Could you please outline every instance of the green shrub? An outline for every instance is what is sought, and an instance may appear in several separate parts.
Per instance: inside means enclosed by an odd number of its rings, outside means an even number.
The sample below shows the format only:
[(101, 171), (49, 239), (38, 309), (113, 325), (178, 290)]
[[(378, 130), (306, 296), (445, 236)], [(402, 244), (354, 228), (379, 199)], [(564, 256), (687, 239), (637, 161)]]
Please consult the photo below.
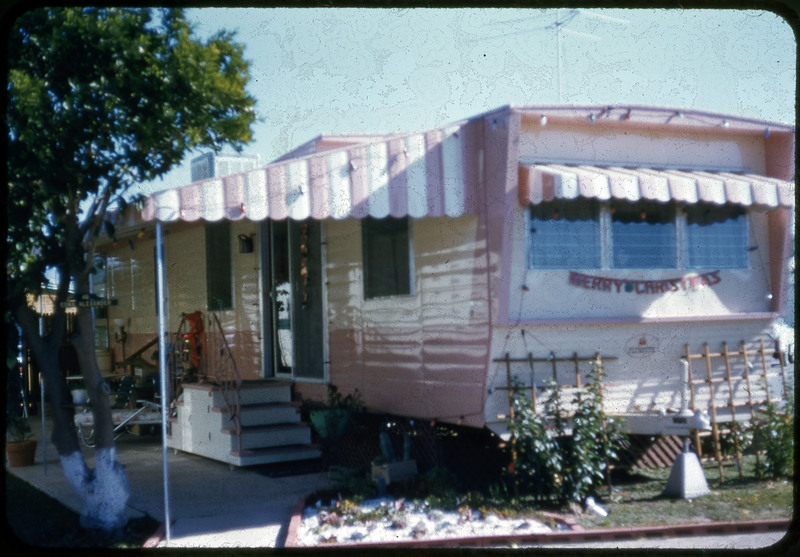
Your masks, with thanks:
[[(517, 495), (523, 495), (564, 505), (573, 502), (583, 502), (587, 496), (595, 494), (607, 477), (610, 464), (617, 459), (625, 438), (617, 422), (604, 414), (601, 389), (602, 367), (594, 363), (586, 386), (579, 390), (572, 401), (563, 400), (557, 385), (551, 380), (547, 386), (543, 414), (537, 414), (518, 381), (511, 386), (514, 414), (508, 424), (515, 456), (509, 471)], [(568, 401), (575, 403), (575, 411), (571, 416), (565, 407)]]
[(553, 494), (553, 484), (559, 481), (562, 464), (558, 445), (550, 432), (544, 416), (537, 414), (530, 399), (526, 397), (519, 382), (515, 379), (512, 386), (514, 415), (508, 424), (514, 453), (508, 471), (515, 494), (523, 493), (538, 499), (549, 499)]
[(755, 472), (757, 478), (775, 478), (793, 475), (794, 459), (794, 412), (793, 389), (789, 388), (782, 401), (776, 402), (771, 400), (766, 402), (764, 408), (757, 413), (756, 418), (752, 423), (754, 443), (757, 447), (764, 451), (764, 459), (759, 459)]

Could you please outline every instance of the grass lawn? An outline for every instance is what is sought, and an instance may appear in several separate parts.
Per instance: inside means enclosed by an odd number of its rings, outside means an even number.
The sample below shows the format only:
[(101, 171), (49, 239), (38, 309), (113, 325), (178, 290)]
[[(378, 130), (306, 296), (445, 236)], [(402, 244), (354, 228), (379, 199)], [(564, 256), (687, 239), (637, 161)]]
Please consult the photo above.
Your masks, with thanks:
[(733, 466), (724, 467), (725, 482), (721, 483), (716, 465), (703, 469), (712, 494), (687, 500), (661, 497), (670, 469), (648, 470), (638, 470), (614, 482), (611, 498), (604, 492), (602, 503), (610, 513), (604, 519), (588, 513), (578, 517), (578, 522), (585, 528), (601, 528), (683, 524), (722, 521), (745, 521), (778, 518), (791, 518), (793, 513), (793, 482), (791, 478), (772, 480), (759, 480), (753, 475), (754, 456), (745, 456), (743, 463), (743, 475), (741, 479)]
[[(687, 500), (668, 498), (661, 496), (671, 469), (620, 471), (615, 473), (612, 482), (613, 489), (610, 498), (607, 489), (598, 494), (597, 500), (608, 510), (608, 517), (601, 518), (574, 505), (567, 508), (556, 508), (541, 502), (530, 501), (524, 496), (516, 498), (501, 490), (493, 494), (461, 491), (453, 481), (448, 481), (448, 473), (438, 469), (409, 480), (391, 485), (388, 495), (396, 499), (404, 498), (410, 500), (426, 499), (432, 508), (455, 509), (464, 506), (486, 513), (493, 512), (503, 516), (527, 516), (542, 520), (539, 511), (554, 511), (571, 515), (584, 529), (616, 528), (756, 520), (782, 518), (791, 518), (793, 514), (793, 482), (791, 478), (772, 480), (756, 479), (753, 471), (754, 457), (744, 457), (742, 479), (733, 467), (724, 467), (725, 482), (721, 484), (716, 466), (704, 468), (711, 494)], [(376, 496), (374, 483), (357, 474), (348, 477), (329, 492), (314, 494), (306, 501), (312, 505), (317, 498), (324, 501), (338, 497), (358, 501)]]
[(53, 548), (138, 548), (157, 530), (159, 523), (154, 519), (147, 517), (131, 520), (123, 530), (113, 535), (104, 535), (98, 532), (87, 531), (80, 527), (78, 514), (16, 476), (6, 472), (6, 516), (8, 533), (14, 536), (16, 540), (5, 537), (4, 545), (10, 547), (23, 545)]

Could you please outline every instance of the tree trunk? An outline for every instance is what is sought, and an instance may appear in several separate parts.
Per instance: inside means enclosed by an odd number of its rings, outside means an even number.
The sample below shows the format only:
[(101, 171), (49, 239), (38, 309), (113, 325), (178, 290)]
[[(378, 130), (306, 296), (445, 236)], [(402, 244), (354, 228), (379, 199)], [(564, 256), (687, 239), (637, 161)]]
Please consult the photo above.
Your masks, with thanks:
[(71, 405), (72, 401), (68, 387), (59, 365), (58, 354), (64, 335), (65, 317), (63, 308), (56, 308), (52, 322), (52, 331), (46, 336), (40, 336), (37, 314), (25, 304), (23, 298), (14, 301), (13, 311), (16, 322), (20, 325), (23, 335), (44, 378), (46, 396), (51, 406), (53, 421), (52, 441), (60, 455), (73, 453), (80, 450), (74, 424), (74, 411)]
[(60, 295), (55, 305), (52, 332), (44, 338), (39, 334), (38, 317), (23, 301), (17, 300), (13, 309), (15, 318), (21, 328), (36, 361), (44, 376), (46, 396), (51, 405), (53, 428), (52, 439), (60, 458), (65, 477), (82, 501), (81, 524), (86, 529), (100, 529), (110, 532), (127, 524), (126, 507), (129, 496), (129, 487), (124, 469), (117, 460), (113, 439), (113, 425), (108, 394), (109, 390), (102, 378), (96, 359), (91, 308), (80, 308), (78, 314), (78, 333), (72, 340), (77, 351), (80, 366), (91, 400), (97, 438), (94, 471), (87, 466), (77, 437), (71, 395), (59, 364), (58, 355), (64, 334), (65, 310), (59, 306)]
[[(74, 424), (74, 412), (70, 390), (60, 368), (58, 356), (60, 342), (42, 343), (44, 346), (38, 349), (32, 344), (33, 355), (45, 379), (45, 393), (51, 408), (53, 430), (51, 439), (60, 455), (65, 454), (80, 453), (80, 448)], [(63, 332), (58, 335), (59, 339), (63, 336)], [(30, 339), (30, 334), (25, 336)]]
[[(114, 443), (114, 428), (109, 397), (110, 389), (103, 377), (97, 363), (92, 308), (80, 307), (77, 314), (76, 330), (71, 339), (76, 351), (85, 387), (88, 393), (94, 420), (95, 438), (95, 470), (91, 471), (87, 467), (81, 453), (61, 456), (65, 475), (83, 501), (81, 524), (88, 528), (98, 528), (108, 531), (124, 526), (127, 522), (126, 507), (130, 492), (126, 474), (117, 459)], [(90, 294), (88, 273), (83, 273), (75, 277), (76, 295), (79, 300), (83, 294)]]

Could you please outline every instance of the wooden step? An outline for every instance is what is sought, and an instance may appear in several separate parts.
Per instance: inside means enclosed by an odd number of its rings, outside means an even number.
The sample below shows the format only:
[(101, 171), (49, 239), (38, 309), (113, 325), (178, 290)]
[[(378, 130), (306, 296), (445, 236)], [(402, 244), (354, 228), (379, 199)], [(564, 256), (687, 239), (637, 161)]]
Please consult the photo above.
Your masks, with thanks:
[(240, 436), (236, 434), (236, 427), (232, 419), (234, 410), (227, 407), (220, 387), (209, 383), (186, 385), (183, 401), (177, 405), (179, 414), (173, 418), (170, 447), (229, 463), (234, 466), (246, 466), (321, 458), (321, 449), (311, 444), (311, 426), (300, 421), (300, 403), (291, 401), (292, 384), (286, 381), (258, 380), (243, 382), (236, 397), (239, 401), (238, 413), (242, 424)]
[[(300, 423), (289, 423), (287, 424), (261, 425), (242, 428), (240, 450), (251, 449), (272, 448), (287, 445), (298, 445), (311, 444), (311, 429), (308, 424)], [(235, 435), (235, 430), (231, 428), (223, 428), (220, 433), (231, 435)]]
[(316, 459), (321, 457), (322, 453), (321, 449), (317, 445), (309, 444), (297, 444), (271, 448), (253, 449), (247, 449), (239, 451), (231, 451), (232, 464), (239, 466), (251, 466), (265, 464)]
[[(300, 408), (301, 404), (298, 402), (271, 402), (267, 403), (246, 404), (240, 406), (240, 417), (242, 426), (247, 427), (285, 423), (294, 423), (300, 421)], [(216, 407), (211, 410), (222, 414), (229, 414), (228, 409), (223, 407)]]
[[(270, 402), (291, 402), (292, 383), (285, 381), (245, 381), (239, 389), (239, 396), (240, 404), (252, 404)], [(192, 383), (184, 385), (184, 398), (188, 395), (188, 391), (196, 391), (205, 392), (212, 400), (212, 406), (224, 406), (224, 400), (221, 387), (210, 383)]]

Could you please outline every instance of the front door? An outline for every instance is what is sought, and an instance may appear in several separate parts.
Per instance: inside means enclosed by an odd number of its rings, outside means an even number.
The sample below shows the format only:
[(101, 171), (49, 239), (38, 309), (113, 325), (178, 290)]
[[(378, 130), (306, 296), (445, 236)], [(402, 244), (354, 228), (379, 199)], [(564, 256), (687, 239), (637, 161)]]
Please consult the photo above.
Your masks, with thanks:
[(264, 376), (289, 379), (325, 379), (325, 364), (324, 313), (322, 279), (322, 249), (321, 226), (318, 221), (311, 220), (299, 222), (288, 219), (284, 221), (267, 221), (261, 224), (261, 252), (264, 290), (263, 311), (263, 330)]

